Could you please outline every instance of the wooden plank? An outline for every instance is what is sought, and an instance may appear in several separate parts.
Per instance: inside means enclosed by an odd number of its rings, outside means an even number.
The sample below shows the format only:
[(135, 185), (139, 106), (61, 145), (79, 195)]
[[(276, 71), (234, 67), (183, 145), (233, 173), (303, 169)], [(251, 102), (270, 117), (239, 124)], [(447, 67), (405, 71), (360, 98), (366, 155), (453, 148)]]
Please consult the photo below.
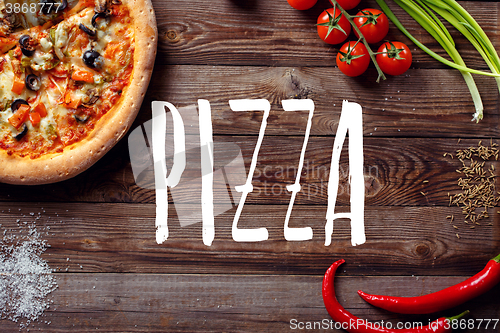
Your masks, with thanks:
[[(234, 1), (212, 3), (201, 0), (192, 1), (181, 6), (174, 0), (164, 1), (153, 1), (158, 22), (159, 36), (159, 54), (157, 60), (159, 64), (260, 65), (279, 66), (335, 66), (335, 59), (338, 48), (325, 43), (318, 37), (315, 26), (317, 18), (323, 9), (331, 7), (328, 1), (319, 1), (317, 5), (308, 11), (296, 11), (285, 3), (274, 1), (266, 1), (261, 3)], [(483, 28), (494, 43), (498, 43), (498, 2), (460, 1)], [(418, 39), (430, 48), (445, 56), (440, 46), (412, 19), (392, 2), (387, 2), (396, 15), (407, 29)], [(450, 29), (457, 45), (466, 63), (473, 68), (486, 68), (483, 62), (465, 38)], [(414, 67), (419, 68), (445, 68), (442, 64), (432, 58), (416, 47), (412, 46), (414, 57)], [(409, 45), (414, 45), (391, 23), (387, 40), (401, 40)], [(374, 0), (363, 1), (364, 8), (379, 8)], [(353, 34), (350, 39), (356, 39)], [(218, 13), (212, 15), (206, 13)]]
[(197, 105), (198, 98), (210, 100), (213, 117), (214, 134), (257, 134), (260, 126), (262, 112), (231, 112), (228, 101), (232, 99), (268, 99), (271, 104), (271, 114), (266, 131), (266, 135), (303, 135), (305, 126), (305, 114), (298, 112), (284, 112), (281, 105), (282, 99), (297, 98), (311, 98), (315, 103), (315, 113), (310, 135), (334, 135), (344, 99), (355, 102), (363, 107), (364, 134), (368, 136), (427, 137), (499, 137), (498, 101), (499, 91), (493, 78), (478, 76), (476, 82), (484, 104), (485, 121), (478, 123), (470, 122), (475, 111), (469, 91), (460, 73), (453, 69), (409, 70), (406, 75), (394, 77), (377, 84), (375, 70), (371, 70), (361, 78), (348, 78), (337, 70), (324, 67), (271, 67), (207, 66), (156, 66), (149, 92), (135, 124), (141, 124), (151, 119), (151, 100), (168, 101), (178, 107)]
[[(460, 140), (460, 143), (452, 139), (437, 139), (365, 138), (364, 143), (364, 173), (366, 184), (366, 192), (365, 201), (367, 206), (423, 206), (430, 205), (449, 206), (449, 196), (461, 192), (458, 181), (462, 175), (456, 171), (463, 166), (459, 159), (452, 159), (449, 154), (455, 154), (455, 150), (478, 146), (479, 140)], [(287, 204), (290, 199), (286, 186), (295, 182), (303, 137), (266, 137), (263, 142), (253, 180), (254, 190), (248, 197), (248, 203), (265, 204)], [(302, 191), (297, 194), (296, 204), (327, 204), (333, 137), (312, 137), (309, 142), (301, 177)], [(349, 177), (348, 144), (345, 142), (340, 161), (340, 185), (337, 201), (342, 205), (349, 205)], [(248, 137), (221, 137), (216, 138), (221, 144), (233, 143), (241, 149), (248, 171), (256, 139)], [(224, 164), (217, 164), (217, 161), (229, 163), (232, 155), (215, 150), (216, 169), (223, 168)], [(176, 190), (176, 194), (182, 198), (195, 200), (199, 192)], [(193, 159), (187, 168), (199, 169), (199, 159)], [(493, 158), (485, 168), (498, 166), (498, 162)], [(149, 173), (147, 184), (154, 184), (153, 174)], [(490, 140), (483, 140), (484, 145), (490, 145)], [(142, 190), (145, 199), (147, 190)], [(239, 181), (244, 184), (245, 176)]]
[[(168, 240), (159, 246), (155, 239), (155, 204), (67, 204), (64, 208), (58, 203), (0, 203), (1, 210), (0, 219), (1, 229), (11, 233), (33, 222), (51, 246), (44, 255), (51, 266), (61, 272), (166, 273), (227, 274), (322, 274), (333, 260), (344, 258), (353, 265), (350, 274), (401, 275), (471, 275), (483, 268), (487, 261), (497, 254), (500, 241), (498, 214), (473, 230), (457, 220), (458, 231), (446, 217), (456, 211), (447, 207), (368, 207), (365, 212), (366, 243), (355, 247), (351, 245), (349, 220), (342, 219), (335, 222), (332, 245), (325, 246), (324, 230), (326, 211), (326, 206), (296, 206), (290, 221), (290, 227), (312, 227), (314, 234), (312, 240), (299, 242), (286, 241), (282, 233), (287, 205), (264, 206), (260, 205), (245, 205), (238, 228), (266, 227), (269, 232), (269, 240), (253, 243), (233, 241), (231, 231), (235, 208), (215, 217), (215, 240), (211, 246), (205, 246), (202, 241), (201, 222), (181, 226), (171, 204), (168, 223), (170, 234)], [(346, 207), (339, 207), (339, 211), (346, 211)]]
[[(416, 49), (413, 68), (406, 75), (375, 84), (376, 73), (372, 67), (364, 78), (347, 79), (335, 67), (336, 48), (320, 42), (313, 25), (326, 0), (310, 11), (299, 13), (280, 1), (225, 1), (221, 2), (154, 0), (160, 35), (159, 51), (154, 75), (135, 127), (151, 119), (150, 102), (163, 99), (180, 107), (195, 104), (200, 97), (212, 103), (215, 141), (235, 144), (242, 152), (247, 171), (262, 118), (256, 113), (234, 113), (229, 109), (228, 100), (238, 98), (266, 98), (271, 102), (272, 110), (254, 181), (256, 193), (250, 195), (239, 224), (240, 228), (267, 227), (271, 238), (260, 243), (239, 243), (232, 240), (231, 230), (235, 207), (215, 217), (216, 237), (211, 248), (202, 244), (201, 223), (183, 226), (171, 199), (169, 215), (170, 238), (159, 246), (155, 240), (155, 195), (152, 189), (141, 188), (132, 175), (126, 138), (91, 169), (73, 179), (52, 185), (27, 187), (0, 184), (0, 230), (14, 231), (33, 222), (51, 246), (43, 256), (57, 272), (60, 288), (53, 294), (54, 306), (29, 329), (50, 332), (86, 332), (90, 331), (127, 332), (145, 331), (152, 332), (289, 331), (291, 318), (310, 323), (329, 318), (323, 306), (320, 293), (322, 274), (335, 259), (347, 259), (337, 281), (339, 300), (356, 315), (370, 320), (427, 321), (432, 316), (397, 316), (366, 305), (356, 294), (356, 290), (403, 295), (427, 293), (457, 283), (483, 268), (488, 259), (497, 254), (500, 243), (499, 216), (493, 208), (491, 217), (473, 230), (461, 220), (460, 208), (448, 206), (448, 192), (455, 191), (459, 162), (442, 154), (473, 145), (480, 139), (499, 138), (498, 90), (492, 78), (476, 77), (485, 106), (486, 120), (478, 124), (470, 123), (473, 106), (462, 77)], [(364, 115), (367, 243), (351, 247), (349, 220), (336, 220), (332, 246), (323, 246), (327, 197), (326, 187), (332, 146), (343, 98), (363, 105)], [(289, 98), (311, 98), (317, 104), (302, 183), (306, 190), (298, 196), (290, 222), (292, 227), (309, 226), (315, 231), (312, 241), (286, 242), (282, 233), (289, 196), (284, 187), (293, 183), (306, 121), (304, 113), (284, 113), (280, 101)], [(461, 1), (484, 27), (495, 45), (499, 45), (498, 2)], [(443, 314), (453, 315), (470, 308), (473, 319), (498, 318), (500, 290), (497, 286), (491, 293)], [(341, 194), (338, 200), (339, 211), (348, 211), (346, 154), (341, 159)], [(469, 66), (486, 68), (461, 38), (455, 38)], [(0, 332), (18, 331), (18, 324), (4, 320), (0, 322)], [(420, 29), (403, 15), (403, 22), (412, 32)], [(417, 36), (434, 49), (437, 45), (424, 34)], [(401, 34), (392, 27), (389, 39), (401, 39)], [(179, 196), (189, 200), (197, 198), (193, 191)], [(231, 158), (228, 152), (215, 162)], [(186, 170), (191, 177), (197, 171)], [(455, 221), (445, 218), (454, 215)]]
[[(218, 332), (222, 330), (233, 332), (261, 332), (266, 331), (281, 332), (298, 330), (298, 325), (312, 325), (316, 322), (327, 324), (328, 331), (344, 332), (336, 329), (324, 307), (321, 292), (322, 276), (267, 275), (210, 275), (136, 274), (57, 274), (59, 288), (50, 295), (55, 304), (38, 320), (30, 326), (30, 331), (51, 332), (87, 332), (92, 331), (125, 332)], [(363, 301), (356, 293), (358, 289), (386, 294), (415, 295), (433, 292), (464, 280), (465, 276), (447, 277), (413, 276), (394, 276), (390, 281), (385, 277), (372, 276), (354, 277), (349, 275), (352, 265), (346, 262), (339, 272), (335, 282), (336, 293), (340, 303), (349, 311), (361, 318), (374, 322), (389, 322), (394, 325), (416, 325), (420, 322), (426, 324), (442, 315), (455, 315), (468, 308), (472, 313), (465, 320), (476, 320), (475, 329), (466, 332), (491, 332), (492, 321), (489, 330), (485, 329), (485, 321), (478, 330), (479, 319), (497, 318), (500, 305), (496, 300), (500, 295), (499, 285), (491, 291), (489, 297), (482, 296), (467, 303), (444, 312), (430, 315), (397, 315), (373, 307)], [(0, 332), (18, 331), (18, 324), (5, 320), (0, 324)]]
[[(455, 171), (463, 166), (461, 162), (443, 154), (478, 145), (480, 139), (444, 139), (412, 138), (383, 138), (365, 137), (364, 142), (364, 173), (366, 181), (366, 204), (373, 207), (400, 206), (449, 206), (449, 196), (460, 192), (457, 182), (461, 175)], [(29, 187), (0, 184), (0, 201), (82, 202), (118, 202), (155, 203), (154, 182), (151, 166), (142, 180), (135, 180), (131, 170), (127, 141), (122, 141), (108, 155), (87, 171), (71, 180), (50, 185)], [(258, 204), (263, 205), (280, 204), (287, 205), (291, 197), (285, 186), (294, 183), (303, 141), (303, 137), (266, 136), (263, 141), (253, 182), (255, 190), (248, 198), (248, 204)], [(305, 157), (303, 173), (301, 180), (303, 188), (297, 197), (296, 205), (326, 205), (331, 158), (334, 137), (311, 137)], [(256, 137), (246, 136), (215, 136), (216, 149), (221, 144), (234, 144), (236, 148), (241, 150), (247, 173), (249, 168), (256, 141)], [(349, 205), (347, 144), (343, 148), (340, 166), (340, 187), (338, 202), (341, 205)], [(235, 157), (231, 152), (218, 148), (215, 155), (216, 170), (224, 167)], [(194, 156), (188, 155), (189, 159), (185, 176), (188, 180), (191, 173), (200, 172), (199, 157), (193, 151)], [(177, 191), (177, 194), (187, 198), (198, 195), (196, 191)], [(227, 193), (226, 189), (219, 186), (215, 193)], [(490, 140), (483, 139), (483, 145), (490, 145)], [(500, 168), (497, 162), (492, 162), (497, 171)], [(454, 215), (459, 215), (461, 210), (456, 207)], [(244, 174), (241, 183), (247, 178)], [(301, 123), (305, 128), (305, 119)]]

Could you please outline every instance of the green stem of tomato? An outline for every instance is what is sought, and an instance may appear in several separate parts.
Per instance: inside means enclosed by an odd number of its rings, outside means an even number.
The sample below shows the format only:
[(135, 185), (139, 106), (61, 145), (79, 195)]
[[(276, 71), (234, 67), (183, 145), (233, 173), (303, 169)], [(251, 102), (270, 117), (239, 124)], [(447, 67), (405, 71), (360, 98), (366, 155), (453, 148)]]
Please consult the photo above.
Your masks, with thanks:
[(372, 51), (370, 46), (367, 42), (364, 36), (357, 26), (355, 25), (351, 15), (344, 10), (337, 2), (336, 0), (329, 0), (332, 4), (334, 6), (338, 8), (346, 18), (354, 29), (355, 29), (361, 41), (362, 41), (368, 52), (370, 57), (376, 68), (378, 75), (376, 82), (379, 83), (380, 79), (385, 80), (386, 78), (385, 74), (383, 72), (380, 68), (376, 60), (376, 55), (377, 54)]

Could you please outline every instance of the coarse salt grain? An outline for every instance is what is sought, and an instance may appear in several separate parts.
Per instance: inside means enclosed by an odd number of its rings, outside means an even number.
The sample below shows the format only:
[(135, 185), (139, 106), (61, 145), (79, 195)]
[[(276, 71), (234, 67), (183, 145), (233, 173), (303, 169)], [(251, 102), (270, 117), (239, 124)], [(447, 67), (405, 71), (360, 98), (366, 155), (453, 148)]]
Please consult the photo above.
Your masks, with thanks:
[(51, 302), (47, 298), (48, 294), (55, 290), (57, 287), (56, 279), (46, 261), (39, 257), (49, 246), (45, 240), (41, 239), (40, 234), (34, 226), (29, 226), (28, 235), (24, 235), (22, 232), (18, 235), (6, 234), (5, 229), (3, 239), (0, 239), (0, 319), (7, 319), (20, 323), (21, 328), (26, 328), (29, 324), (37, 319), (45, 310), (49, 308)]

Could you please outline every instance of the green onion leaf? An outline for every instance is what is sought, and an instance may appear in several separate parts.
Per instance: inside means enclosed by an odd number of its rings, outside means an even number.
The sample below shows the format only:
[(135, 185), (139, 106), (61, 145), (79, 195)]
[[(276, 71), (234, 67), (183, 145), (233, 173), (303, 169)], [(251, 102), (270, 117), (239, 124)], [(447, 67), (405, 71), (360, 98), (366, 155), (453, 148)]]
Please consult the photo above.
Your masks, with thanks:
[[(483, 107), (480, 95), (471, 73), (491, 76), (495, 77), (500, 91), (500, 59), (491, 42), (479, 25), (466, 10), (462, 7), (454, 0), (393, 0), (422, 26), (443, 48), (448, 54), (453, 61), (448, 60), (435, 53), (420, 42), (406, 30), (387, 5), (384, 0), (376, 0), (381, 8), (392, 22), (411, 40), (420, 48), (435, 59), (447, 65), (460, 71), (470, 91), (475, 107), (475, 112), (472, 120), (480, 121), (483, 117)], [(448, 31), (436, 14), (445, 19), (467, 38), (478, 51), (490, 68), (491, 73), (468, 68), (456, 48), (453, 39)]]

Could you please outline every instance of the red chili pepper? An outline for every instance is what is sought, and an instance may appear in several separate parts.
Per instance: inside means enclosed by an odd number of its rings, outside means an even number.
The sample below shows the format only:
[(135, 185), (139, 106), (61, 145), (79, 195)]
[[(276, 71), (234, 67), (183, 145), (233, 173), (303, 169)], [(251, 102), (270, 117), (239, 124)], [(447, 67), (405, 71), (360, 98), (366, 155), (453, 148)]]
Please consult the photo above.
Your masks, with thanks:
[(378, 295), (371, 295), (359, 290), (358, 293), (364, 300), (373, 305), (393, 312), (407, 314), (425, 314), (442, 311), (464, 303), (486, 292), (500, 282), (500, 254), (489, 261), (484, 269), (475, 275), (460, 283), (442, 290), (426, 295), (414, 297), (401, 297)]
[(332, 319), (341, 324), (341, 327), (348, 332), (353, 333), (440, 333), (451, 332), (452, 328), (451, 321), (459, 318), (468, 313), (467, 311), (455, 317), (449, 318), (442, 317), (432, 322), (425, 326), (421, 326), (411, 329), (391, 329), (384, 327), (378, 323), (371, 323), (355, 316), (343, 308), (337, 300), (334, 288), (334, 280), (336, 269), (346, 261), (342, 259), (335, 262), (329, 267), (324, 276), (322, 287), (322, 293), (325, 306)]

